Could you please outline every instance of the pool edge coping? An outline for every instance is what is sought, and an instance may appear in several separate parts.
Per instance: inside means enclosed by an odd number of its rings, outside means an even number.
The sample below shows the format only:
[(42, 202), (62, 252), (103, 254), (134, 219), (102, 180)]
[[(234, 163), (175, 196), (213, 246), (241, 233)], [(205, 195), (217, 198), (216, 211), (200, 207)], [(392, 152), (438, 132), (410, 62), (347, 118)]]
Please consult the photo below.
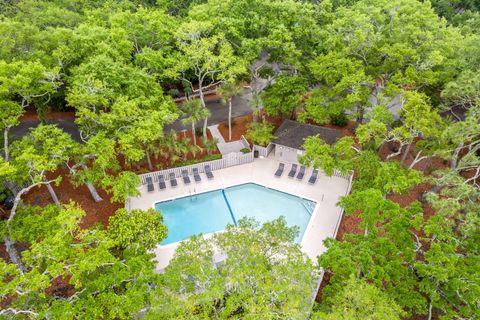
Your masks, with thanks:
[[(250, 181), (238, 184), (233, 184), (220, 188), (214, 188), (201, 191), (203, 192), (192, 194), (187, 194), (175, 197), (171, 197), (161, 201), (155, 201), (151, 206), (154, 210), (157, 203), (172, 201), (178, 199), (184, 198), (195, 195), (203, 194), (211, 192), (224, 190), (227, 188), (249, 184), (253, 184), (269, 189), (274, 190), (278, 192), (284, 193), (295, 197), (304, 199), (315, 203), (315, 207), (311, 215), (308, 223), (302, 236), (301, 242), (297, 244), (302, 248), (304, 244), (305, 236), (310, 228), (311, 229), (315, 216), (319, 210), (319, 203), (318, 201), (308, 197), (292, 194), (288, 192), (282, 191), (272, 187), (267, 186), (261, 183)], [(190, 237), (185, 239), (175, 242), (163, 245), (158, 244), (157, 247), (166, 248), (177, 246), (182, 242), (190, 239)], [(211, 237), (219, 232), (223, 232), (227, 229), (224, 229), (213, 232), (202, 234), (202, 238), (206, 239)]]

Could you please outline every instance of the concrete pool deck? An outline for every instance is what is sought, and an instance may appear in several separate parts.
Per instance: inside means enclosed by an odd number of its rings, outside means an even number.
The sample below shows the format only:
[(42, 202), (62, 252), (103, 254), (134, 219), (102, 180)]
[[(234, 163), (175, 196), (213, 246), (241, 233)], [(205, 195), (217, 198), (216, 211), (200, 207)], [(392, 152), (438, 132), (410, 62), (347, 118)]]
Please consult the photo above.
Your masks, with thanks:
[[(197, 183), (191, 178), (192, 182), (188, 186), (184, 184), (182, 179), (177, 178), (178, 186), (172, 189), (168, 180), (166, 189), (160, 191), (156, 183), (154, 192), (147, 192), (147, 186), (143, 185), (139, 187), (140, 196), (130, 198), (127, 202), (127, 209), (148, 209), (153, 208), (155, 203), (166, 200), (219, 189), (250, 182), (256, 183), (267, 187), (316, 201), (317, 203), (301, 243), (302, 250), (314, 261), (325, 249), (322, 242), (329, 237), (334, 237), (343, 211), (336, 204), (341, 196), (349, 192), (349, 180), (335, 176), (329, 177), (320, 171), (315, 185), (307, 183), (313, 169), (307, 169), (303, 180), (292, 179), (287, 176), (291, 165), (286, 163), (284, 173), (280, 178), (273, 176), (278, 167), (279, 162), (270, 157), (263, 159), (256, 159), (250, 163), (213, 171), (214, 179), (208, 180), (205, 175), (201, 173), (202, 181)], [(158, 271), (165, 269), (173, 255), (178, 243), (173, 243), (167, 245), (157, 246), (155, 250)]]

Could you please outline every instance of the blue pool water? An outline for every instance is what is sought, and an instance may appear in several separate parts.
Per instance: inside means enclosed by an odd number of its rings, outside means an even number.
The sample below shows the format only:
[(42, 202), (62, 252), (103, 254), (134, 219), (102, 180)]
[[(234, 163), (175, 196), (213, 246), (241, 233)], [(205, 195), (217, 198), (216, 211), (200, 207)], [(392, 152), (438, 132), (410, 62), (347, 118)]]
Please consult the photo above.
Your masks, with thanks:
[(251, 217), (261, 223), (273, 220), (280, 216), (284, 216), (289, 226), (297, 226), (301, 229), (295, 242), (300, 243), (316, 203), (306, 199), (251, 183), (248, 183), (228, 188), (199, 194), (168, 201), (156, 203), (154, 208), (163, 214), (165, 223), (168, 228), (168, 237), (160, 244), (169, 244), (183, 240), (197, 234), (206, 234), (222, 230), (229, 224), (234, 224), (243, 217)]

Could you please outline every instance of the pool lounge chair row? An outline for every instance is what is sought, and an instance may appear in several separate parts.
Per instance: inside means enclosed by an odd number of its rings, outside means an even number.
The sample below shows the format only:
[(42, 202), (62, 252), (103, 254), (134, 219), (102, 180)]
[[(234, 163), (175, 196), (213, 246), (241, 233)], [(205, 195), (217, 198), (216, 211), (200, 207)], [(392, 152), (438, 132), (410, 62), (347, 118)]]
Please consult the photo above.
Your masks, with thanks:
[[(161, 190), (166, 189), (166, 184), (165, 177), (162, 173), (158, 175), (159, 189)], [(184, 184), (190, 184), (191, 182), (188, 171), (187, 169), (183, 169), (181, 173)], [(178, 184), (175, 173), (174, 172), (170, 172), (168, 177), (170, 182), (171, 187), (176, 187)], [(195, 182), (201, 182), (201, 177), (198, 168), (192, 168), (192, 174)], [(146, 177), (147, 191), (150, 192), (154, 191), (154, 186), (153, 182), (152, 177)], [(204, 166), (205, 174), (208, 179), (213, 179), (214, 177), (210, 165)]]
[[(298, 165), (293, 163), (287, 177), (294, 178), (296, 174), (297, 180), (302, 180), (304, 177), (306, 168), (304, 167), (306, 166), (300, 166), (300, 168), (297, 175), (297, 171)], [(318, 170), (314, 169), (308, 181), (308, 183), (313, 184), (315, 183), (318, 177)], [(279, 166), (275, 173), (276, 178), (277, 177), (281, 177), (285, 168), (285, 164), (283, 163), (279, 163)]]

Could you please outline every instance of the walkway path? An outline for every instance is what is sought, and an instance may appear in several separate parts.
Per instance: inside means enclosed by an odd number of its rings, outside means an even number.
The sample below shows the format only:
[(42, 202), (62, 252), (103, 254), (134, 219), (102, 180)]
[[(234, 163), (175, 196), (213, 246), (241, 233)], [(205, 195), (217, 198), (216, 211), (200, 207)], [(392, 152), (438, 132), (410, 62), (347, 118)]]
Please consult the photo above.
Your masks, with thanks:
[(208, 127), (213, 138), (218, 140), (218, 143), (225, 143), (225, 141), (223, 137), (218, 129), (218, 125), (216, 124), (217, 125), (212, 125)]

